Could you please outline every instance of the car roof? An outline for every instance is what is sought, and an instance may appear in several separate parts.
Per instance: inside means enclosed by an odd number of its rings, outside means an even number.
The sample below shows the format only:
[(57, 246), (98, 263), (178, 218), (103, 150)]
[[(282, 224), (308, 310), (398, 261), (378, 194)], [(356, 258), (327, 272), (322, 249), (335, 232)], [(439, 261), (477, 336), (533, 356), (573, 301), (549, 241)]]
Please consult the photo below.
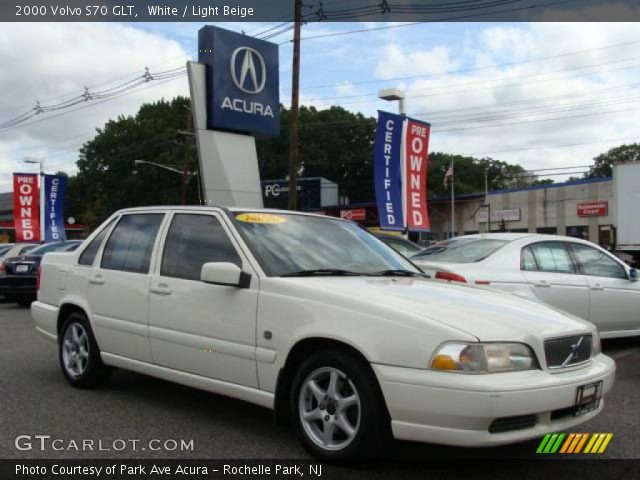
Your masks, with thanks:
[(114, 213), (155, 212), (163, 212), (173, 210), (183, 210), (199, 212), (208, 211), (218, 211), (223, 210), (231, 213), (242, 212), (268, 213), (273, 214), (283, 214), (309, 216), (341, 221), (352, 222), (342, 218), (308, 212), (289, 210), (252, 207), (229, 207), (210, 205), (175, 205), (173, 206), (155, 206), (133, 207), (119, 210)]
[[(449, 240), (474, 239), (487, 239), (504, 240), (510, 242), (525, 239), (538, 242), (541, 241), (568, 241), (576, 243), (579, 243), (590, 246), (598, 246), (591, 241), (569, 236), (550, 234), (526, 233), (517, 233), (502, 232), (498, 233), (490, 233), (474, 234), (455, 237)], [(447, 240), (443, 240), (442, 242), (446, 242)]]

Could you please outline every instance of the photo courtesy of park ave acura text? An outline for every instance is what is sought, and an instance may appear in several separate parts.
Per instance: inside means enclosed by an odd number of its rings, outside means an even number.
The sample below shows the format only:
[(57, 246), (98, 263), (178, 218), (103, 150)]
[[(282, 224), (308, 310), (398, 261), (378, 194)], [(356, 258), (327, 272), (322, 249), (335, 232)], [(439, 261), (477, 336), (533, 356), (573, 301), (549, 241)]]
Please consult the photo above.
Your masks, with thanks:
[(243, 478), (411, 479), (628, 480), (640, 478), (640, 9), (637, 0), (78, 0), (17, 0), (0, 4), (0, 480), (129, 480)]

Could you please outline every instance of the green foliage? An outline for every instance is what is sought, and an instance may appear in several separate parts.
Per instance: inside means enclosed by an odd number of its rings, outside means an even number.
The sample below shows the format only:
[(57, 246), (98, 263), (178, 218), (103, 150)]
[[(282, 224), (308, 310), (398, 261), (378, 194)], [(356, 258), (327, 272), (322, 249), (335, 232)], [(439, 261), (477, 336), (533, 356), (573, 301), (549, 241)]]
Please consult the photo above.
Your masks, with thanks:
[[(93, 228), (115, 211), (121, 208), (147, 205), (180, 203), (181, 176), (154, 166), (146, 165), (134, 165), (134, 160), (143, 160), (180, 168), (184, 161), (184, 135), (178, 132), (185, 130), (189, 103), (187, 98), (179, 97), (172, 100), (143, 105), (135, 116), (121, 116), (116, 120), (111, 120), (101, 129), (97, 129), (97, 135), (81, 147), (77, 176), (70, 178), (68, 188), (67, 212)], [(188, 190), (189, 203), (197, 203), (197, 185), (192, 178)], [(189, 170), (194, 170), (197, 164), (195, 146), (190, 147)]]
[[(178, 132), (185, 131), (189, 100), (183, 96), (172, 100), (143, 105), (135, 116), (121, 116), (97, 130), (96, 137), (85, 143), (80, 152), (77, 175), (69, 178), (66, 216), (72, 216), (93, 228), (115, 211), (126, 207), (180, 203), (181, 176), (150, 165), (133, 165), (136, 159), (182, 168), (185, 136)], [(373, 201), (374, 195), (372, 158), (376, 119), (335, 106), (324, 110), (302, 106), (299, 117), (299, 175), (306, 177), (321, 176), (339, 184), (340, 192), (354, 202)], [(429, 197), (449, 195), (443, 185), (444, 172), (454, 160), (456, 194), (484, 192), (486, 170), (491, 190), (521, 187), (552, 182), (548, 180), (540, 181), (521, 167), (491, 158), (477, 158), (433, 152), (429, 155), (428, 178), (428, 193)], [(290, 111), (281, 106), (281, 134), (276, 138), (257, 138), (258, 161), (262, 180), (283, 178), (288, 174), (289, 156)], [(198, 204), (197, 180), (191, 179), (188, 190), (188, 203)], [(189, 170), (197, 170), (196, 148), (190, 141)]]
[[(299, 175), (307, 177), (321, 176), (339, 184), (342, 194), (346, 194), (352, 202), (367, 201), (373, 198), (373, 180), (372, 161), (375, 126), (375, 119), (352, 113), (340, 107), (335, 106), (325, 110), (302, 106), (299, 113), (298, 151), (299, 161)], [(267, 180), (283, 178), (288, 175), (290, 135), (290, 111), (281, 105), (281, 132), (279, 137), (257, 140), (258, 158), (261, 178)]]
[(640, 162), (640, 144), (636, 143), (632, 144), (625, 144), (611, 149), (606, 152), (599, 155), (594, 158), (594, 164), (585, 176), (587, 178), (608, 177), (612, 177), (612, 164), (617, 163)]

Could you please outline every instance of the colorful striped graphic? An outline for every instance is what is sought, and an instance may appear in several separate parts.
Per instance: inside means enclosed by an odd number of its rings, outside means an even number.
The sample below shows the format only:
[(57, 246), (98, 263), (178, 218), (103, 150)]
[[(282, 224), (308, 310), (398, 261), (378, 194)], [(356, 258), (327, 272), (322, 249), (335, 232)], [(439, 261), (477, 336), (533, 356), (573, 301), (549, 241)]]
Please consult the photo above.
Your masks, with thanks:
[(613, 436), (613, 433), (549, 433), (542, 439), (535, 453), (542, 454), (577, 454), (581, 453), (590, 454), (602, 454), (606, 449)]

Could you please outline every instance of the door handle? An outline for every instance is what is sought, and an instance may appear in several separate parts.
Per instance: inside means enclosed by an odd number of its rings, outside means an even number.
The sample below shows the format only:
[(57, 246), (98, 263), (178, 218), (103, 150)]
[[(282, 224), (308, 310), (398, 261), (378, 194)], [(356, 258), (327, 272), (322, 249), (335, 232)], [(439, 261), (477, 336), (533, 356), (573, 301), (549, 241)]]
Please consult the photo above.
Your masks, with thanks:
[(595, 285), (589, 288), (592, 290), (597, 291), (603, 291), (604, 289), (605, 288), (598, 284)]
[(550, 287), (550, 284), (545, 281), (542, 281), (534, 283), (534, 286), (537, 287), (546, 288)]
[(97, 275), (89, 279), (89, 283), (96, 285), (102, 285), (106, 282), (105, 281), (101, 275)]
[(150, 292), (153, 293), (161, 295), (169, 295), (173, 292), (172, 291), (166, 284), (160, 284), (159, 286), (153, 287), (150, 288)]

